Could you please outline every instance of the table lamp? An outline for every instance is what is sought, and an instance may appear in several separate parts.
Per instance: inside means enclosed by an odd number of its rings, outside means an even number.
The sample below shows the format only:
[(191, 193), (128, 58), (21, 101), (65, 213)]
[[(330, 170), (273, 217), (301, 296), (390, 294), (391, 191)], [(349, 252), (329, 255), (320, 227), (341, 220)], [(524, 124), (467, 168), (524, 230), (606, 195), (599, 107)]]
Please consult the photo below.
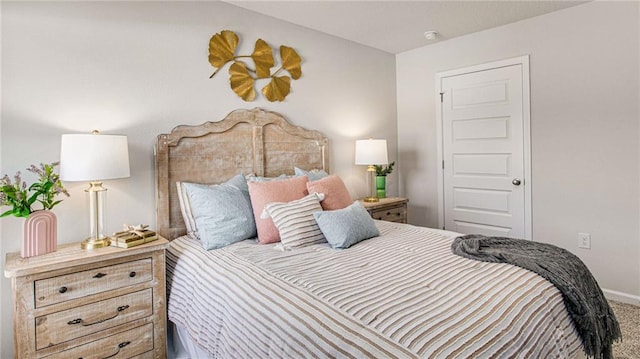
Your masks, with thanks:
[(364, 198), (364, 202), (378, 202), (379, 200), (376, 195), (375, 180), (375, 169), (374, 165), (379, 165), (388, 164), (387, 147), (386, 139), (371, 139), (365, 140), (356, 140), (355, 155), (355, 165), (367, 165), (369, 196)]
[(80, 244), (82, 249), (95, 249), (111, 245), (109, 237), (104, 234), (104, 220), (103, 215), (106, 190), (102, 185), (102, 180), (125, 178), (130, 176), (128, 146), (127, 137), (123, 135), (104, 135), (95, 130), (90, 134), (63, 134), (61, 141), (60, 168), (60, 177), (62, 181), (89, 181), (89, 188), (84, 191), (88, 193), (90, 224), (90, 236)]

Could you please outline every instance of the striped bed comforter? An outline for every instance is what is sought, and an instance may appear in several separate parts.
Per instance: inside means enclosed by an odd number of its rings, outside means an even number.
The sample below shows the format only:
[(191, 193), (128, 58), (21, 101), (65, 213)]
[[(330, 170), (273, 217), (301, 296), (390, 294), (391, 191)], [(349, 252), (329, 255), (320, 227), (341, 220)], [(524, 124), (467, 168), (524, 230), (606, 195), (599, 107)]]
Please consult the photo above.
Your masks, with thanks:
[(502, 358), (511, 357), (534, 358), (570, 358), (583, 356), (580, 340), (565, 309), (560, 292), (551, 284), (534, 273), (508, 264), (484, 263), (455, 256), (449, 248), (457, 233), (388, 222), (375, 221), (382, 235), (360, 243), (346, 250), (334, 250), (324, 243), (286, 252), (248, 240), (218, 250), (204, 251), (197, 241), (186, 236), (172, 241), (167, 251), (168, 265), (168, 315), (170, 320), (187, 331), (192, 340), (214, 357), (227, 358), (306, 357), (339, 358)]

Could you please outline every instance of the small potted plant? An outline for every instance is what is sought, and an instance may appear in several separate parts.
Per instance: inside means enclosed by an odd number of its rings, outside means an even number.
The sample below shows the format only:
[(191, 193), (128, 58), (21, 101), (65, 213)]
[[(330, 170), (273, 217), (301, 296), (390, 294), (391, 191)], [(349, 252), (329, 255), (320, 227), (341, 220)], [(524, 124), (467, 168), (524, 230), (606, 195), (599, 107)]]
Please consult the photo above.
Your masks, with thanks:
[(376, 175), (376, 196), (379, 198), (386, 198), (386, 175), (393, 173), (393, 168), (395, 164), (395, 160), (387, 165), (375, 165)]
[[(57, 235), (57, 220), (51, 209), (62, 201), (56, 200), (56, 196), (64, 193), (68, 198), (69, 194), (63, 186), (58, 175), (54, 170), (58, 162), (48, 164), (40, 164), (40, 168), (32, 165), (26, 170), (39, 176), (38, 181), (29, 186), (23, 180), (19, 171), (12, 179), (7, 175), (0, 179), (0, 205), (12, 208), (2, 213), (0, 217), (4, 217), (12, 215), (16, 217), (25, 218), (23, 236), (22, 257), (28, 257), (56, 251)], [(34, 208), (38, 202), (42, 208)]]

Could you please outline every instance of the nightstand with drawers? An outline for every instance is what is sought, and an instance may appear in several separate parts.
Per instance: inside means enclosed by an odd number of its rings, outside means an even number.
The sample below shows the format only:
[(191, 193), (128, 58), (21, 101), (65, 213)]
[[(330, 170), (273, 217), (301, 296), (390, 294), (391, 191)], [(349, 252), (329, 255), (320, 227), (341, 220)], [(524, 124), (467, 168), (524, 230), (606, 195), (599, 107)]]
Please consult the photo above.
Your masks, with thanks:
[(103, 358), (110, 357), (166, 358), (165, 247), (168, 242), (163, 237), (152, 242), (127, 249), (112, 247), (90, 250), (82, 250), (79, 243), (59, 245), (56, 252), (22, 259), (19, 253), (7, 253), (4, 275), (12, 280), (14, 312), (14, 346), (16, 358)]
[(392, 222), (407, 223), (407, 207), (408, 199), (400, 197), (389, 197), (385, 198), (381, 198), (378, 202), (366, 202), (360, 199), (360, 202), (367, 210), (373, 219), (388, 221)]

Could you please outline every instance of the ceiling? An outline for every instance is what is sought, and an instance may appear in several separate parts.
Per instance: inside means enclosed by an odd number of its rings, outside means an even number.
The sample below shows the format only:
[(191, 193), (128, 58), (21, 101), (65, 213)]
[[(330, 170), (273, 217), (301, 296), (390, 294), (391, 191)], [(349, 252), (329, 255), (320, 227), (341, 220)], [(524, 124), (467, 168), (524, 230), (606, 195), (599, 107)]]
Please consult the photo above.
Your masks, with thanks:
[[(441, 41), (514, 22), (581, 4), (587, 1), (543, 1), (539, 0), (531, 1), (508, 0), (496, 1), (398, 1), (394, 0), (380, 1), (239, 1), (227, 0), (228, 3), (269, 16), (395, 54)], [(423, 34), (429, 30), (436, 30), (439, 34), (435, 40), (427, 40)]]

